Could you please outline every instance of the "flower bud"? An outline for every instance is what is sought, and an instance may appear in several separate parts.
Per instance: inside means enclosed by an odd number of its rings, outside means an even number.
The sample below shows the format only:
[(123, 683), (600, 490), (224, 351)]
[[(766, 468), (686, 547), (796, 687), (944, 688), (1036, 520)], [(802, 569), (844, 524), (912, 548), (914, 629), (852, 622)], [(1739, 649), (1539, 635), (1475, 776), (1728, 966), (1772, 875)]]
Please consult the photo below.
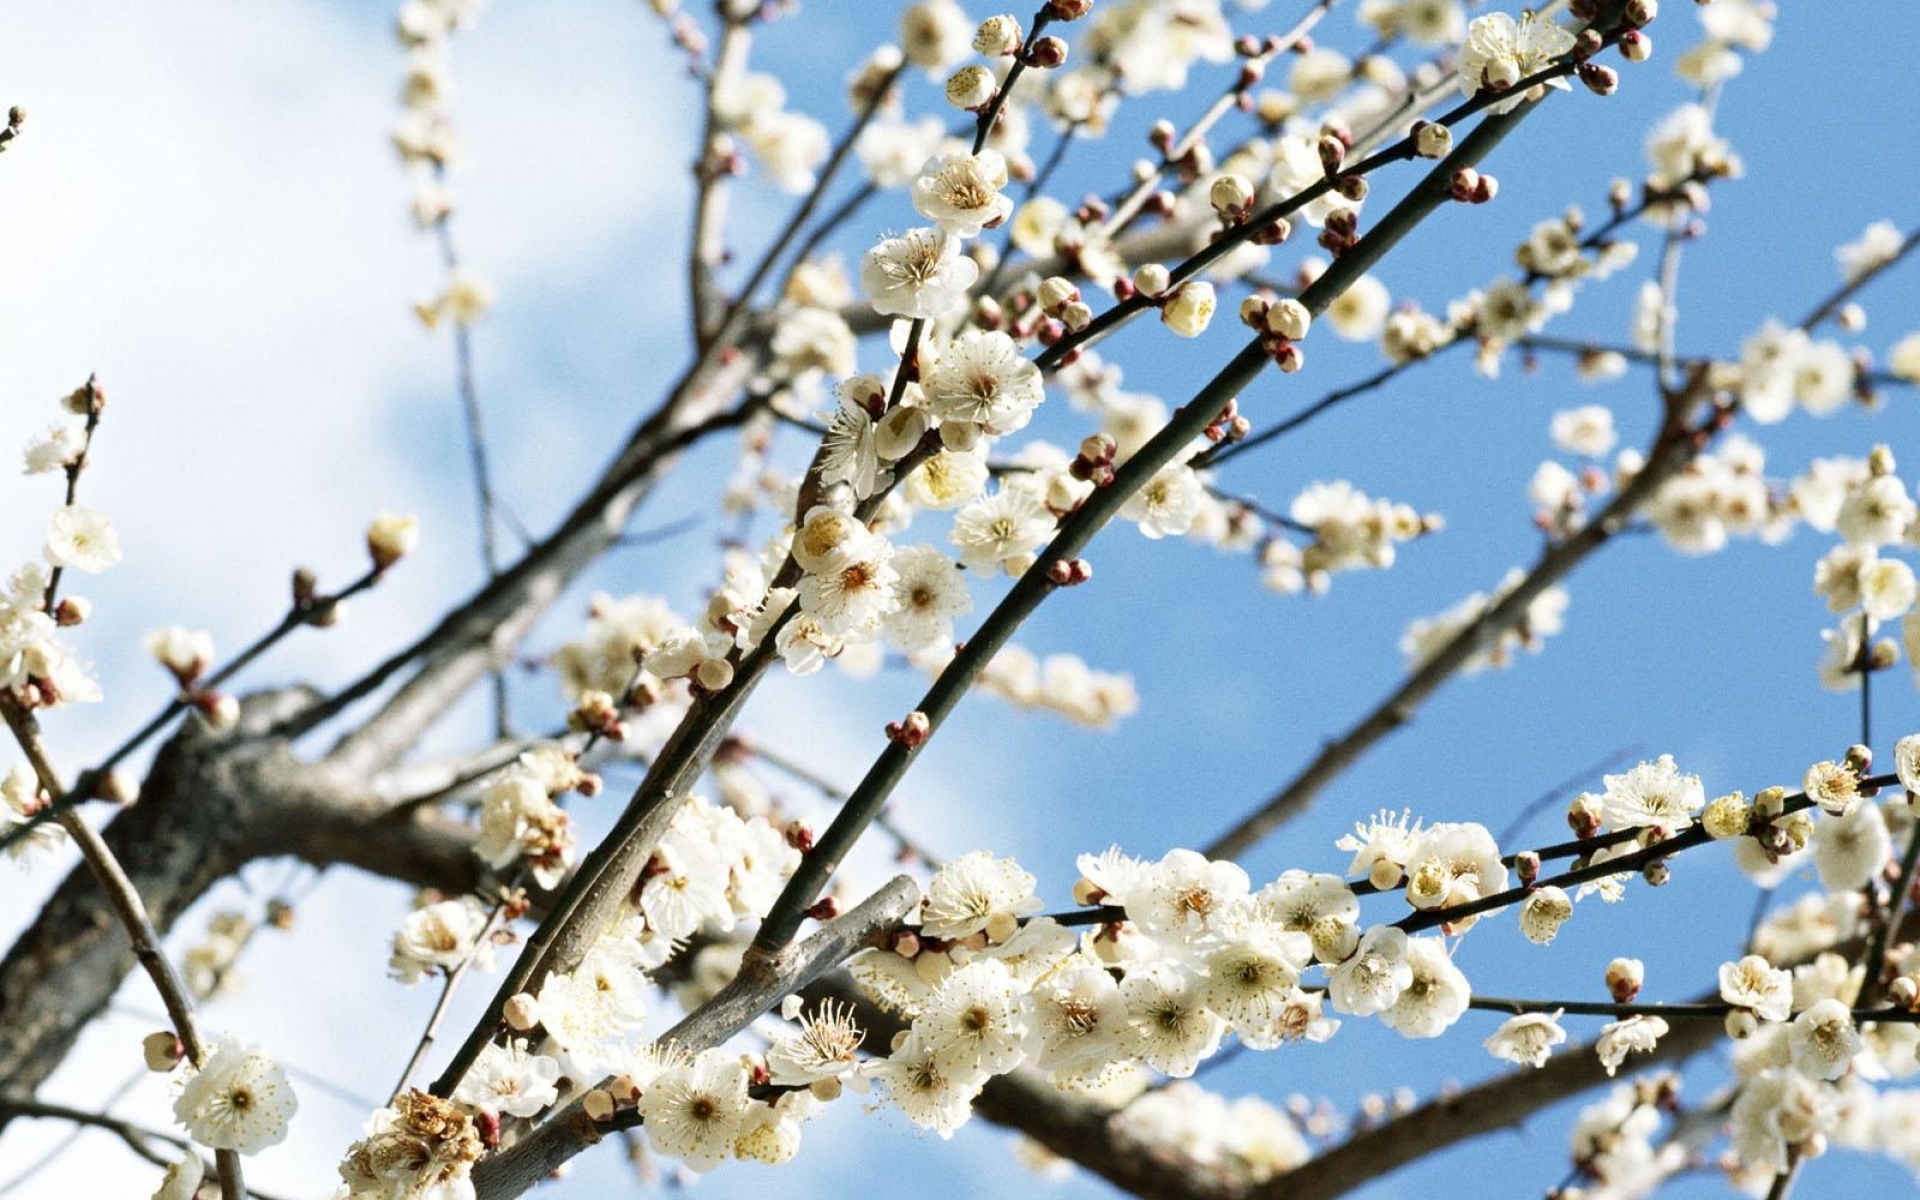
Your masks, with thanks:
[(604, 1089), (596, 1088), (587, 1092), (582, 1101), (582, 1109), (590, 1119), (597, 1123), (610, 1121), (616, 1112), (616, 1104), (611, 1094)]
[(1756, 821), (1770, 821), (1778, 817), (1783, 810), (1785, 791), (1782, 787), (1774, 786), (1765, 789), (1756, 795), (1753, 802), (1753, 816)]
[(723, 690), (732, 682), (735, 671), (732, 663), (723, 658), (708, 658), (699, 663), (693, 673), (693, 677), (700, 687), (709, 692), (718, 692)]
[(1725, 1030), (1729, 1038), (1736, 1040), (1743, 1040), (1752, 1036), (1759, 1028), (1758, 1018), (1749, 1010), (1738, 1008), (1729, 1012), (1725, 1018)]
[(1639, 993), (1644, 981), (1644, 964), (1638, 959), (1620, 957), (1612, 960), (1606, 969), (1605, 980), (1609, 993), (1615, 1003), (1622, 1004), (1630, 1003)]
[(1041, 309), (1051, 315), (1058, 315), (1059, 310), (1067, 304), (1081, 299), (1081, 294), (1077, 286), (1069, 279), (1059, 276), (1051, 276), (1042, 281), (1037, 291), (1037, 299)]
[(991, 102), (995, 93), (995, 84), (992, 72), (977, 63), (961, 67), (946, 80), (945, 89), (946, 100), (956, 108), (971, 111), (983, 109)]
[(1085, 15), (1093, 6), (1094, 0), (1049, 0), (1047, 7), (1048, 14), (1053, 20), (1072, 21)]
[(1602, 97), (1613, 95), (1618, 89), (1619, 77), (1614, 69), (1601, 64), (1589, 62), (1580, 64), (1576, 72), (1582, 83), (1593, 93)]
[(539, 1023), (537, 1004), (533, 995), (522, 992), (509, 997), (502, 1007), (502, 1017), (509, 1028), (517, 1032), (528, 1032)]
[(1197, 337), (1206, 330), (1216, 308), (1216, 300), (1213, 285), (1203, 281), (1188, 281), (1180, 286), (1169, 301), (1161, 307), (1161, 320), (1176, 334), (1183, 337)]
[(1138, 292), (1150, 298), (1160, 296), (1170, 285), (1170, 273), (1164, 265), (1156, 263), (1147, 263), (1138, 268), (1132, 276), (1132, 282)]
[(990, 57), (1009, 54), (1018, 48), (1021, 40), (1021, 27), (1017, 18), (1011, 14), (1001, 14), (986, 18), (977, 29), (973, 43), (974, 51)]
[(1215, 179), (1209, 188), (1209, 197), (1212, 207), (1223, 216), (1232, 219), (1239, 219), (1253, 199), (1254, 191), (1252, 184), (1245, 176), (1234, 173), (1226, 173)]
[(1068, 47), (1066, 42), (1059, 37), (1047, 35), (1034, 42), (1027, 55), (1027, 62), (1035, 68), (1044, 69), (1056, 68), (1064, 64), (1068, 56)]
[(1621, 53), (1629, 62), (1644, 62), (1652, 55), (1652, 40), (1638, 30), (1629, 30), (1622, 35), (1618, 44)]
[(1344, 160), (1346, 145), (1341, 139), (1331, 134), (1324, 134), (1317, 141), (1316, 150), (1324, 171), (1329, 175), (1337, 174)]
[(1312, 324), (1312, 314), (1301, 301), (1291, 298), (1282, 298), (1271, 305), (1266, 314), (1266, 324), (1269, 331), (1291, 341), (1300, 341), (1306, 337)]
[(1622, 15), (1623, 22), (1637, 27), (1649, 24), (1657, 17), (1659, 7), (1658, 0), (1628, 0)]
[(1462, 202), (1471, 202), (1480, 181), (1480, 175), (1473, 167), (1467, 166), (1457, 169), (1450, 182), (1449, 193), (1454, 200)]
[(1900, 975), (1887, 986), (1886, 994), (1888, 1001), (1911, 1011), (1915, 1009), (1916, 1002), (1920, 1002), (1920, 982), (1911, 975)]
[(1434, 159), (1442, 158), (1451, 152), (1452, 144), (1452, 135), (1449, 127), (1438, 123), (1420, 122), (1414, 128), (1413, 135), (1416, 152), (1420, 157)]
[(1364, 177), (1357, 175), (1342, 175), (1333, 180), (1333, 189), (1345, 199), (1356, 204), (1363, 202), (1370, 192), (1370, 186)]
[(57, 625), (63, 627), (73, 627), (84, 623), (91, 615), (92, 603), (83, 596), (67, 596), (60, 599), (56, 605), (53, 616)]
[(150, 1033), (142, 1041), (143, 1055), (148, 1069), (157, 1073), (171, 1072), (185, 1058), (185, 1049), (181, 1040), (172, 1030)]
[(371, 523), (366, 536), (367, 544), (376, 572), (383, 572), (415, 548), (418, 537), (418, 520), (411, 515), (381, 514)]

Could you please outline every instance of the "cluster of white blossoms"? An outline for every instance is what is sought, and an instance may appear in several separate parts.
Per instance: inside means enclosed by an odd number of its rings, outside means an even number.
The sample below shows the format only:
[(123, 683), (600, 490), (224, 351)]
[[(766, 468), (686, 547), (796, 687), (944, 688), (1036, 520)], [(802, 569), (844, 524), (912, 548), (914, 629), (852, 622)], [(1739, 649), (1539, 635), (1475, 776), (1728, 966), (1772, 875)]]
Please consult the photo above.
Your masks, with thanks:
[[(947, 1135), (967, 1120), (972, 1100), (987, 1080), (1024, 1064), (1046, 1073), (1058, 1086), (1102, 1097), (1142, 1068), (1185, 1079), (1231, 1035), (1254, 1049), (1330, 1037), (1340, 1023), (1322, 1010), (1374, 1017), (1408, 1037), (1437, 1037), (1465, 1011), (1470, 992), (1439, 937), (1411, 937), (1391, 924), (1361, 929), (1358, 894), (1339, 876), (1291, 871), (1257, 891), (1239, 866), (1178, 849), (1155, 863), (1132, 859), (1115, 850), (1081, 857), (1077, 900), (1123, 910), (1083, 936), (1049, 918), (1025, 917), (1039, 908), (1032, 877), (1011, 861), (976, 852), (942, 870), (928, 888), (917, 931), (854, 960), (854, 977), (878, 1002), (911, 1020), (910, 1028), (869, 1071), (912, 1123)], [(1391, 852), (1381, 838), (1370, 844), (1374, 853), (1395, 854), (1421, 907), (1476, 899), (1505, 889), (1507, 871), (1484, 828), (1446, 824), (1407, 832)], [(1281, 1116), (1271, 1129), (1248, 1132), (1262, 1146), (1250, 1171), (1287, 1169), (1305, 1157), (1304, 1142)], [(1146, 1139), (1175, 1113), (1138, 1116)], [(1324, 971), (1325, 985), (1306, 985), (1304, 975)], [(1209, 1138), (1222, 1160), (1238, 1152)]]
[(1829, 464), (1823, 473), (1838, 492), (1838, 502), (1806, 517), (1809, 526), (1838, 534), (1841, 540), (1814, 565), (1813, 588), (1836, 617), (1836, 627), (1822, 632), (1827, 648), (1819, 666), (1822, 684), (1832, 690), (1857, 690), (1865, 673), (1889, 668), (1899, 660), (1900, 646), (1891, 639), (1873, 639), (1882, 625), (1901, 621), (1909, 661), (1920, 662), (1920, 589), (1913, 566), (1901, 554), (1911, 555), (1920, 543), (1920, 507), (1895, 473), (1896, 465), (1890, 448), (1877, 446), (1863, 463)]
[[(422, 231), (438, 228), (453, 213), (454, 199), (445, 182), (446, 174), (460, 159), (461, 149), (450, 115), (456, 92), (451, 70), (453, 36), (473, 23), (485, 0), (405, 0), (399, 11), (395, 33), (407, 53), (407, 71), (400, 95), (404, 116), (392, 134), (393, 144), (412, 174), (411, 216)], [(478, 321), (495, 302), (492, 284), (468, 267), (450, 269), (438, 295), (415, 301), (414, 312), (429, 329), (447, 321), (464, 326)]]
[[(37, 556), (20, 564), (0, 586), (0, 684), (20, 706), (28, 710), (101, 700), (101, 688), (57, 631), (84, 623), (93, 608), (85, 598), (69, 592), (55, 600), (55, 578), (74, 571), (97, 574), (119, 563), (122, 554), (112, 523), (104, 513), (78, 504), (61, 504), (48, 518), (43, 544)], [(61, 399), (66, 416), (89, 419), (85, 427), (64, 420), (29, 440), (22, 454), (25, 474), (66, 474), (79, 470), (89, 449), (90, 425), (104, 405), (105, 395), (92, 382)], [(50, 801), (30, 766), (14, 763), (0, 778), (0, 835), (31, 821)], [(65, 835), (54, 824), (41, 823), (10, 847), (14, 858), (57, 847)]]

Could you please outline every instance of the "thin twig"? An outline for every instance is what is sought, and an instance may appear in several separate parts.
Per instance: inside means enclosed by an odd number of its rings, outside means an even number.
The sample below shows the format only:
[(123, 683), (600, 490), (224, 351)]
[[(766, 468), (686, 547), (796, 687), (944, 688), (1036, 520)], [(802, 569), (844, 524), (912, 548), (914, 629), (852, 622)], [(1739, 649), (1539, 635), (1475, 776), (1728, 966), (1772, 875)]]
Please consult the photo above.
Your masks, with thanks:
[[(64, 812), (57, 819), (76, 845), (128, 935), (135, 956), (155, 986), (189, 1060), (197, 1066), (205, 1062), (207, 1048), (200, 1034), (187, 989), (169, 957), (138, 893), (119, 861), (99, 835), (78, 813)], [(44, 747), (33, 715), (22, 708), (9, 689), (0, 689), (0, 713), (28, 760), (40, 784), (55, 805), (66, 797), (59, 776)], [(231, 1151), (217, 1151), (216, 1160), (224, 1200), (243, 1200), (246, 1190), (238, 1155)]]
[[(10, 848), (43, 823), (55, 819), (94, 796), (96, 789), (111, 771), (193, 705), (189, 696), (177, 696), (136, 732), (123, 741), (98, 764), (81, 772), (73, 787), (48, 806), (0, 836), (0, 852)], [(334, 606), (372, 587), (382, 574), (371, 570), (342, 591), (304, 605), (296, 603), (274, 628), (259, 637), (227, 664), (195, 685), (202, 691), (218, 689), (290, 633), (324, 617)]]

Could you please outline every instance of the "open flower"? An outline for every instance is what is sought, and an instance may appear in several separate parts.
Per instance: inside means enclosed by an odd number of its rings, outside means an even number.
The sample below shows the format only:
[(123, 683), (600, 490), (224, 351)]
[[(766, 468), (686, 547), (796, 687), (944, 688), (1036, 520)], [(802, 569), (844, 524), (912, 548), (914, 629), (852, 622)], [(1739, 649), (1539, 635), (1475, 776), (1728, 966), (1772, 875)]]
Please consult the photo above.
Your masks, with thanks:
[(263, 1052), (230, 1036), (222, 1040), (183, 1084), (173, 1108), (174, 1115), (195, 1141), (215, 1149), (252, 1154), (284, 1141), (298, 1103), (283, 1068)]

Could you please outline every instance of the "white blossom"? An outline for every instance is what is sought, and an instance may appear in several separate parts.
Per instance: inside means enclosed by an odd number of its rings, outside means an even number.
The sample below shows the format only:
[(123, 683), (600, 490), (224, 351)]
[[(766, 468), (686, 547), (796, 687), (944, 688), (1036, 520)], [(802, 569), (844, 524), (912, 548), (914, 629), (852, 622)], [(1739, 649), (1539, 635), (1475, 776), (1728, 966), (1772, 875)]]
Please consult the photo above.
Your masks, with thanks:
[(747, 1071), (737, 1056), (718, 1049), (703, 1052), (690, 1064), (674, 1067), (660, 1075), (642, 1093), (636, 1107), (645, 1121), (650, 1142), (657, 1151), (679, 1159), (691, 1170), (708, 1171), (728, 1157), (750, 1107)]
[[(1470, 98), (1484, 90), (1503, 90), (1550, 65), (1553, 60), (1574, 47), (1573, 35), (1530, 11), (1523, 11), (1518, 21), (1504, 13), (1489, 13), (1471, 21), (1457, 62), (1462, 93)], [(1517, 95), (1490, 106), (1489, 112), (1500, 113), (1511, 111), (1525, 97)], [(1564, 77), (1548, 81), (1550, 85), (1566, 90), (1569, 86)]]
[(50, 520), (45, 548), (46, 561), (57, 567), (68, 567), (91, 573), (100, 573), (121, 561), (121, 552), (114, 528), (105, 514), (83, 506), (68, 504), (55, 510)]
[(1536, 1068), (1544, 1066), (1554, 1047), (1564, 1043), (1567, 1037), (1566, 1031), (1557, 1023), (1561, 1013), (1525, 1013), (1509, 1018), (1483, 1043), (1490, 1054), (1499, 1059)]
[(190, 1068), (172, 1108), (175, 1118), (196, 1142), (217, 1149), (253, 1154), (284, 1141), (298, 1102), (282, 1067), (265, 1053), (230, 1036), (220, 1040), (197, 1069)]
[(1658, 1016), (1636, 1015), (1603, 1026), (1595, 1045), (1597, 1056), (1609, 1076), (1613, 1076), (1629, 1053), (1649, 1053), (1669, 1030), (1667, 1022)]
[(1764, 956), (1749, 954), (1734, 962), (1722, 964), (1719, 970), (1719, 994), (1724, 1001), (1734, 1006), (1751, 1010), (1761, 1019), (1767, 1021), (1786, 1021), (1790, 1015), (1792, 1002), (1792, 977), (1788, 971), (1773, 967)]
[(862, 256), (859, 279), (877, 314), (917, 319), (941, 317), (965, 302), (967, 292), (979, 278), (979, 268), (973, 259), (962, 254), (959, 240), (933, 228), (918, 228), (896, 238), (886, 239)]
[(479, 1109), (520, 1118), (531, 1118), (558, 1102), (557, 1082), (560, 1076), (560, 1065), (554, 1058), (528, 1052), (526, 1039), (512, 1039), (507, 1045), (488, 1042), (462, 1079), (454, 1094), (456, 1100)]

